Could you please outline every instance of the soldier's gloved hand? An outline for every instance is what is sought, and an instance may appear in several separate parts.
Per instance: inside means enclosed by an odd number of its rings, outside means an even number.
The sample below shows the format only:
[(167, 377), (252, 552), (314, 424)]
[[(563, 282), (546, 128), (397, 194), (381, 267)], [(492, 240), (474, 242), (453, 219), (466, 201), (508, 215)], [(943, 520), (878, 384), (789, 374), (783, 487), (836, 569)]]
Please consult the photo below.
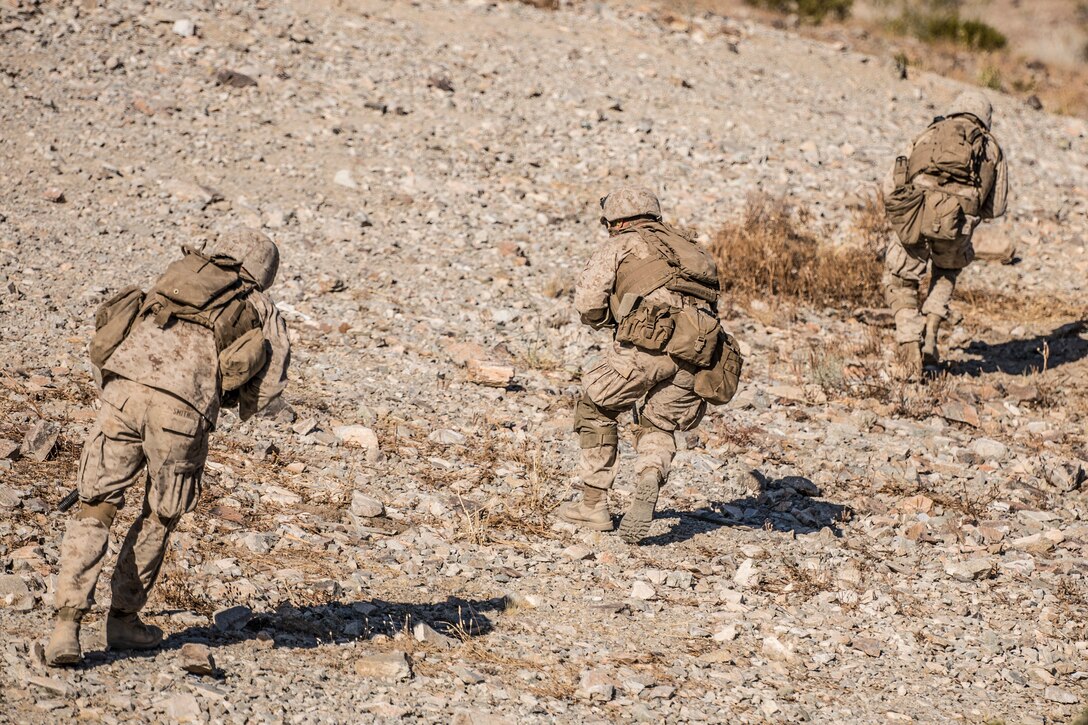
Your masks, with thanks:
[(239, 394), (238, 390), (224, 392), (221, 401), (221, 407), (225, 409), (236, 407), (239, 403)]
[(614, 325), (615, 321), (612, 317), (611, 312), (609, 308), (605, 308), (582, 313), (580, 316), (582, 323), (597, 329)]

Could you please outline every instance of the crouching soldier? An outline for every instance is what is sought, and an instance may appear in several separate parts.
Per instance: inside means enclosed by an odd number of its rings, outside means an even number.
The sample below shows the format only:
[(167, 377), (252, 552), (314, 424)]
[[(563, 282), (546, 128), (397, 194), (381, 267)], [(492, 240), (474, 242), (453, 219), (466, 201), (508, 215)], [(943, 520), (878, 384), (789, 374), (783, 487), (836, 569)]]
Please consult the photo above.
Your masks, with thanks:
[(676, 448), (674, 432), (693, 429), (701, 420), (708, 404), (725, 404), (736, 391), (742, 362), (733, 339), (721, 329), (717, 314), (719, 282), (714, 258), (690, 239), (662, 221), (658, 197), (645, 189), (623, 188), (602, 199), (602, 220), (610, 237), (592, 256), (578, 282), (574, 302), (583, 322), (597, 329), (610, 328), (615, 339), (603, 355), (589, 361), (583, 374), (583, 395), (576, 405), (575, 426), (582, 451), (576, 474), (582, 485), (582, 500), (561, 505), (559, 517), (592, 530), (607, 531), (614, 528), (606, 497), (616, 475), (619, 414), (633, 409), (637, 427), (634, 495), (618, 531), (627, 543), (638, 543), (649, 531), (661, 486), (665, 484)]
[(129, 487), (143, 482), (143, 507), (123, 541), (111, 582), (112, 601), (105, 625), (106, 647), (113, 649), (150, 649), (161, 643), (163, 632), (138, 618), (159, 573), (169, 537), (182, 515), (194, 509), (200, 494), (209, 438), (222, 406), (238, 405), (240, 418), (249, 418), (279, 396), (285, 387), (289, 350), (286, 326), (266, 291), (274, 281), (280, 260), (277, 246), (262, 233), (241, 228), (224, 235), (206, 251), (183, 247), (183, 258), (169, 265), (148, 293), (130, 287), (103, 305), (96, 317), (96, 333), (91, 345), (91, 359), (102, 381), (101, 410), (82, 451), (77, 484), (79, 504), (63, 538), (55, 595), (57, 621), (45, 651), (50, 666), (77, 664), (82, 658), (79, 637), (81, 619), (90, 608), (108, 544), (110, 527)]
[[(1007, 167), (1003, 152), (991, 132), (992, 105), (980, 91), (965, 91), (955, 100), (947, 115), (937, 118), (913, 143), (905, 155), (898, 157), (884, 184), (885, 204), (890, 222), (896, 234), (887, 247), (883, 281), (886, 297), (894, 315), (900, 378), (919, 379), (924, 365), (938, 364), (938, 335), (942, 321), (946, 319), (958, 275), (973, 259), (972, 235), (981, 221), (1000, 217), (1005, 213), (1008, 190)], [(928, 270), (930, 274), (927, 296), (919, 311), (919, 285)]]

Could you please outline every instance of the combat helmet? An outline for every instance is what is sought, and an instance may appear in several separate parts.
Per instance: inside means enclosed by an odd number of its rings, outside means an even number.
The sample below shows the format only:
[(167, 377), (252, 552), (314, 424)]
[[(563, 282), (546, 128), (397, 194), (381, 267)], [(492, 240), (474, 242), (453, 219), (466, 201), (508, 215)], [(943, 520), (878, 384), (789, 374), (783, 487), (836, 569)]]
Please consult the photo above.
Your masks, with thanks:
[(208, 254), (228, 256), (241, 263), (243, 271), (257, 283), (261, 290), (267, 290), (274, 282), (279, 267), (279, 251), (277, 246), (268, 236), (254, 229), (243, 227), (238, 227), (221, 234), (215, 242), (206, 250)]
[(946, 116), (965, 115), (970, 115), (976, 118), (986, 129), (990, 129), (992, 120), (992, 104), (982, 92), (975, 90), (966, 90), (959, 95), (952, 104)]
[(631, 218), (642, 217), (649, 217), (660, 220), (661, 216), (660, 202), (655, 194), (647, 189), (639, 187), (624, 187), (611, 192), (600, 200), (602, 211), (602, 222), (608, 224)]

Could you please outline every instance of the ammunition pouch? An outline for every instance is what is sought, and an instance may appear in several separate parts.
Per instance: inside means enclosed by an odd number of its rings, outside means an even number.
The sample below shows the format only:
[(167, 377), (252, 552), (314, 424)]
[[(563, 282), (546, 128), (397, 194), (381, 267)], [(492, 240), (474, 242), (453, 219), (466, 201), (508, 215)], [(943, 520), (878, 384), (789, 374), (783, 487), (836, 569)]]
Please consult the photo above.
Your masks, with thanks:
[(674, 332), (675, 323), (670, 315), (672, 307), (649, 302), (643, 299), (634, 310), (622, 318), (617, 326), (615, 339), (622, 343), (628, 343), (647, 351), (658, 352), (665, 348)]
[(681, 360), (703, 369), (710, 365), (718, 342), (718, 332), (720, 328), (718, 319), (689, 304), (671, 316), (674, 328), (664, 350), (675, 359)]
[(711, 405), (723, 405), (733, 398), (739, 385), (743, 364), (743, 359), (736, 341), (729, 333), (719, 329), (717, 343), (709, 366), (695, 373), (693, 390), (698, 396)]
[(966, 219), (960, 197), (935, 188), (925, 189), (924, 196), (924, 201), (921, 212), (921, 234), (928, 239), (942, 241), (955, 241), (964, 231)]

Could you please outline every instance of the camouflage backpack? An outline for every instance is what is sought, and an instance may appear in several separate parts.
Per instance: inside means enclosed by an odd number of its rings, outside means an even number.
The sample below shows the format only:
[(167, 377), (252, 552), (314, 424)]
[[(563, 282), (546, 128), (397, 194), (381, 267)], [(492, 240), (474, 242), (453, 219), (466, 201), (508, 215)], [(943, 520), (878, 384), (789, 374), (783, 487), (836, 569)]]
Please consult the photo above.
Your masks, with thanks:
[[(952, 241), (973, 231), (984, 192), (992, 183), (993, 171), (985, 162), (988, 133), (981, 123), (967, 114), (938, 119), (916, 140), (910, 158), (900, 157), (896, 160), (895, 189), (885, 202), (887, 216), (904, 247), (915, 247), (927, 240)], [(918, 180), (923, 176), (929, 178), (928, 182)]]

